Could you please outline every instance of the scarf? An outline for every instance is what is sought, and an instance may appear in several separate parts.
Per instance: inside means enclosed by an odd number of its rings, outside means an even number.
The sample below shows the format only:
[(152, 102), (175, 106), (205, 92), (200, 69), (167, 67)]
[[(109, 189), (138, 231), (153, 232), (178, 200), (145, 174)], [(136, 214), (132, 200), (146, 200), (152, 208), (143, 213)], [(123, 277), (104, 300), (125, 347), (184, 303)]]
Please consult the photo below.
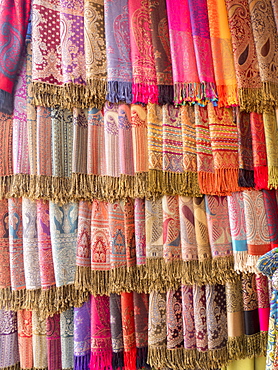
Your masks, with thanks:
[(262, 193), (263, 193), (264, 205), (266, 214), (266, 218), (268, 227), (270, 241), (271, 249), (272, 249), (278, 246), (278, 227), (277, 229), (278, 221), (278, 216), (277, 212), (278, 208), (276, 196), (276, 191), (274, 190), (263, 190)]
[[(194, 316), (193, 293), (193, 286), (187, 285), (181, 285), (182, 301), (182, 305), (183, 327), (183, 331), (184, 347), (186, 352), (195, 352), (196, 348), (196, 337), (195, 320)], [(186, 365), (192, 365), (192, 362)]]
[[(251, 24), (254, 37), (259, 69), (261, 79), (263, 87), (263, 94), (262, 98), (265, 103), (265, 108), (268, 109), (272, 106), (275, 107), (278, 94), (277, 86), (278, 80), (277, 76), (272, 67), (274, 65), (276, 65), (278, 37), (273, 10), (271, 4), (271, 0), (263, 0), (262, 2), (257, 0), (251, 0), (249, 3), (249, 7), (251, 18)], [(259, 18), (261, 22), (257, 22)]]
[(106, 91), (107, 68), (105, 35), (106, 28), (104, 13), (104, 0), (97, 1), (91, 0), (85, 0), (84, 5), (84, 31), (85, 47), (86, 69), (86, 79), (88, 86), (87, 92), (89, 97), (88, 106), (92, 107), (94, 106), (101, 108), (105, 101)]
[(278, 161), (278, 158), (275, 147), (275, 143), (277, 142), (278, 138), (277, 120), (273, 109), (271, 112), (263, 114), (263, 123), (265, 131), (266, 152), (267, 154), (268, 176), (268, 188), (276, 188), (277, 186)]
[(46, 327), (46, 322), (45, 318), (41, 318), (38, 311), (34, 310), (32, 312), (32, 336), (33, 358), (33, 367), (37, 369), (47, 369), (48, 360), (47, 357), (47, 350)]
[(7, 291), (10, 290), (11, 284), (10, 258), (9, 249), (9, 221), (8, 204), (8, 200), (4, 199), (0, 201), (0, 294), (2, 302), (0, 307), (4, 306), (9, 303), (3, 301), (7, 301), (5, 299), (5, 292), (9, 292)]
[(60, 314), (54, 314), (54, 316), (46, 318), (46, 332), (47, 344), (48, 370), (53, 370), (62, 369), (61, 343), (60, 328)]
[(90, 326), (91, 327), (90, 321), (91, 313), (91, 301), (90, 299), (78, 308), (74, 308), (74, 369), (81, 370), (88, 369), (89, 364), (90, 360), (91, 332)]
[(133, 176), (134, 174), (133, 152), (132, 137), (131, 114), (130, 109), (128, 105), (121, 104), (118, 109), (119, 135), (119, 166), (120, 174), (129, 176)]
[(188, 1), (179, 2), (178, 4), (175, 2), (170, 0), (166, 0), (168, 21), (169, 27), (170, 48), (172, 63), (174, 90), (174, 103), (177, 104), (188, 101), (198, 101), (206, 98), (206, 92), (211, 93), (200, 82), (197, 67), (194, 51), (194, 47), (191, 26), (190, 15)]
[(238, 98), (241, 109), (248, 112), (257, 111), (261, 111), (266, 104), (268, 104), (267, 100), (263, 98), (262, 83), (260, 78), (260, 74), (251, 23), (251, 17), (248, 2), (248, 0), (225, 0), (227, 10), (230, 32), (231, 32), (234, 60), (234, 64), (236, 73), (236, 77), (238, 89)]
[(206, 299), (206, 286), (201, 286), (193, 285), (193, 295), (194, 315), (196, 335), (196, 345), (198, 353), (200, 356), (200, 360), (202, 360), (202, 354), (208, 351), (208, 339), (207, 322)]
[(217, 100), (215, 81), (214, 75), (211, 45), (208, 14), (207, 2), (204, 0), (192, 1), (194, 0), (188, 0), (192, 30), (192, 35), (199, 79), (200, 81), (200, 90), (198, 93), (198, 98), (197, 102), (201, 103), (201, 105), (211, 100), (213, 101)]
[(233, 250), (234, 262), (234, 267), (235, 271), (245, 272), (248, 271), (247, 264), (248, 252), (247, 244), (246, 227), (244, 207), (244, 197), (243, 192), (232, 193), (232, 195), (227, 197), (228, 203), (229, 220), (231, 233)]
[(62, 369), (73, 369), (74, 363), (74, 332), (73, 334), (74, 327), (74, 323), (73, 308), (72, 308), (60, 313), (61, 342), (61, 349), (62, 365)]
[(155, 291), (151, 291), (149, 298), (149, 311), (148, 334), (148, 359), (147, 361), (150, 366), (154, 368), (164, 368), (166, 365), (166, 346), (167, 338), (166, 315), (166, 293)]
[(253, 155), (254, 167), (254, 178), (255, 186), (257, 190), (262, 189), (268, 189), (268, 170), (267, 163), (266, 144), (263, 118), (262, 114), (252, 113), (250, 115), (250, 120), (252, 140)]
[(144, 293), (138, 293), (134, 291), (133, 293), (134, 311), (135, 332), (136, 344), (136, 369), (146, 368), (150, 368), (147, 363), (148, 347), (148, 311), (149, 307), (148, 306), (149, 302), (148, 295)]
[(32, 336), (32, 311), (24, 310), (19, 310), (17, 314), (18, 336), (19, 353), (20, 361), (20, 367), (23, 369), (33, 369), (33, 359)]
[(170, 44), (169, 31), (166, 7), (166, 1), (164, 0), (160, 2), (153, 1), (149, 2), (149, 11), (151, 23), (151, 28), (152, 40), (154, 52), (154, 56), (156, 69), (156, 73), (158, 88), (158, 103), (162, 105), (165, 104), (171, 104), (173, 101), (173, 86), (172, 65), (170, 49)]
[(93, 370), (103, 370), (105, 369), (110, 370), (112, 363), (112, 355), (111, 336), (110, 319), (110, 315), (109, 296), (93, 296), (92, 294), (91, 299), (91, 356), (90, 360), (89, 369)]
[(246, 229), (248, 252), (247, 266), (248, 266), (250, 272), (257, 273), (256, 264), (259, 257), (265, 253), (270, 250), (270, 241), (267, 222), (266, 217), (266, 213), (264, 205), (263, 197), (263, 193), (260, 191), (251, 190), (251, 191), (243, 191), (244, 210), (245, 214)]
[(250, 114), (243, 112), (239, 112), (238, 109), (236, 113), (238, 136), (238, 148), (239, 170), (239, 175), (238, 182), (239, 186), (246, 187), (255, 187), (254, 180), (254, 168), (253, 161), (252, 142), (251, 131), (250, 118)]
[[(49, 108), (39, 106), (37, 109), (37, 142), (37, 176), (45, 176), (50, 177), (52, 174), (52, 164), (51, 157), (52, 143), (57, 146), (57, 143), (55, 143), (55, 137), (53, 134), (53, 143), (52, 140), (52, 130), (60, 127), (58, 120), (56, 121), (57, 125), (52, 125), (51, 114), (51, 109)], [(61, 137), (61, 139), (60, 145), (64, 144)], [(45, 194), (41, 194), (41, 196), (45, 196)], [(68, 125), (69, 129), (72, 126)]]
[(217, 0), (216, 2), (209, 0), (207, 2), (209, 25), (209, 30), (210, 34), (213, 64), (218, 97), (218, 107), (233, 106), (238, 104), (237, 93), (237, 85), (234, 62), (233, 56), (231, 32), (230, 31), (228, 22), (227, 11), (225, 4), (225, 0)]
[(0, 111), (4, 113), (11, 114), (13, 113), (13, 91), (21, 59), (23, 53), (31, 7), (31, 0), (25, 1), (18, 1), (6, 0), (1, 2), (0, 10), (1, 14), (1, 22), (0, 26), (1, 30), (0, 44), (1, 54), (0, 77), (1, 82), (0, 85)]
[(17, 315), (15, 311), (8, 311), (0, 309), (0, 319), (1, 323), (0, 332), (0, 354), (1, 352), (0, 361), (0, 368), (15, 368), (19, 367), (19, 360), (20, 362), (18, 343)]
[(135, 236), (134, 214), (134, 201), (129, 198), (125, 201), (124, 206), (124, 233), (125, 237), (126, 257), (127, 268), (129, 272), (130, 271), (136, 266), (136, 257)]
[(154, 53), (152, 41), (151, 26), (148, 1), (144, 0), (132, 0), (128, 2), (129, 21), (130, 29), (131, 54), (132, 70), (132, 85), (133, 103), (146, 103), (150, 102), (154, 103), (158, 103), (158, 95), (157, 78), (156, 74)]
[[(106, 54), (107, 60), (107, 81), (108, 79), (107, 87), (108, 93), (106, 99), (113, 103), (117, 103), (121, 101), (125, 102), (129, 105), (132, 101), (132, 73), (131, 56), (130, 33), (128, 11), (128, 0), (122, 0), (116, 3), (115, 2), (104, 0), (105, 9), (104, 15), (105, 19)], [(95, 40), (93, 36), (91, 40)]]
[(122, 325), (121, 306), (121, 296), (116, 294), (110, 294), (109, 300), (110, 304), (110, 323), (111, 327), (112, 347), (112, 366), (113, 370), (117, 370), (118, 369), (122, 370), (124, 366), (124, 354), (123, 331)]
[(8, 182), (9, 178), (13, 173), (13, 127), (13, 123), (12, 116), (0, 112), (0, 123), (1, 125), (0, 140), (2, 144), (0, 148), (0, 194), (1, 198), (5, 196), (8, 190)]
[(256, 275), (256, 285), (258, 300), (258, 310), (260, 327), (260, 331), (263, 332), (267, 332), (269, 323), (270, 305), (269, 298), (268, 281), (267, 277), (261, 274), (257, 274), (259, 275)]
[(145, 206), (145, 199), (136, 198), (134, 201), (134, 211), (135, 233), (135, 238), (136, 258), (137, 270), (139, 269), (140, 270), (141, 265), (143, 269), (143, 267), (146, 263), (146, 229)]
[(124, 351), (124, 364), (125, 368), (132, 370), (136, 370), (136, 345), (135, 328), (134, 313), (133, 292), (129, 293), (121, 293), (122, 320), (123, 335)]

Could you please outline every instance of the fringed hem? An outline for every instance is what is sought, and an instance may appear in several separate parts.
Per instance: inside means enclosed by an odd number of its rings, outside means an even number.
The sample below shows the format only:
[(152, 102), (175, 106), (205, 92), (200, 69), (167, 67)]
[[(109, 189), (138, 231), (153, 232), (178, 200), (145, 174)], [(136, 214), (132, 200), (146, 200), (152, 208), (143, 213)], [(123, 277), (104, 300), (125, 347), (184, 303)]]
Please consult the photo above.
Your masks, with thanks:
[(203, 194), (219, 195), (224, 196), (229, 195), (233, 192), (237, 192), (243, 190), (238, 184), (239, 169), (228, 169), (222, 168), (224, 169), (216, 169), (214, 173), (208, 172), (201, 172), (203, 171), (198, 172), (198, 178), (200, 189)]
[(89, 367), (90, 370), (103, 370), (111, 368), (112, 362), (112, 348), (109, 352), (109, 350), (105, 348), (100, 348), (96, 351), (91, 351), (91, 353)]
[(255, 186), (256, 190), (267, 189), (268, 189), (268, 167), (266, 166), (260, 166), (258, 167), (254, 167), (254, 178)]
[(233, 257), (234, 255), (234, 270), (238, 272), (248, 272), (247, 263), (248, 258), (248, 254), (247, 251), (240, 251), (238, 252), (234, 252)]
[(112, 355), (112, 369), (115, 370), (120, 370), (124, 369), (124, 355), (123, 351), (119, 351), (121, 352), (113, 352)]
[(276, 166), (269, 166), (268, 169), (268, 188), (271, 189), (277, 189), (278, 187), (278, 167)]
[(240, 109), (249, 113), (254, 112), (260, 113), (272, 111), (274, 106), (277, 104), (272, 100), (267, 92), (266, 86), (259, 88), (239, 88), (238, 93)]
[(54, 107), (58, 105), (62, 108), (66, 109), (79, 108), (83, 109), (93, 107), (102, 108), (105, 102), (106, 94), (106, 80), (97, 80), (88, 80), (86, 85), (70, 83), (59, 85), (53, 85), (46, 83), (33, 81), (29, 90), (29, 95), (31, 96), (33, 104), (37, 106)]
[(261, 256), (256, 255), (252, 255), (248, 254), (247, 259), (246, 266), (246, 270), (250, 273), (260, 274), (260, 272), (257, 267), (257, 263), (259, 259)]
[(1, 370), (20, 370), (20, 364), (19, 362), (15, 364), (7, 367), (1, 368), (0, 369)]
[(244, 343), (245, 357), (251, 358), (259, 356), (264, 356), (266, 355), (267, 343), (268, 332), (261, 332), (251, 335), (245, 335), (244, 339)]
[(0, 90), (0, 112), (2, 112), (6, 114), (11, 115), (13, 114), (14, 104), (13, 94), (1, 89)]
[(242, 169), (240, 167), (239, 171), (238, 184), (240, 187), (249, 187), (253, 188), (255, 186), (254, 177), (254, 170), (250, 170)]
[(107, 86), (107, 90), (108, 90), (106, 98), (109, 102), (115, 103), (124, 102), (127, 104), (131, 104), (132, 102), (132, 82), (127, 82), (112, 80), (113, 81), (108, 81)]
[(246, 357), (244, 345), (245, 345), (245, 336), (243, 335), (236, 337), (228, 337), (228, 352), (229, 360), (236, 360), (243, 359)]
[(133, 98), (132, 102), (133, 104), (138, 103), (148, 104), (149, 103), (158, 104), (158, 87), (156, 84), (136, 83), (132, 83), (132, 92)]
[(173, 85), (158, 85), (158, 95), (159, 93), (158, 101), (159, 105), (172, 104), (173, 104), (174, 96), (174, 89)]
[(77, 370), (88, 370), (89, 366), (90, 358), (90, 353), (89, 353), (82, 356), (75, 356), (74, 354), (74, 369)]
[(174, 104), (179, 105), (188, 102), (194, 103), (195, 102), (201, 105), (204, 105), (211, 101), (215, 102), (218, 98), (217, 99), (216, 87), (215, 83), (204, 82), (200, 83), (174, 83)]
[(136, 368), (139, 369), (148, 369), (149, 367), (148, 363), (147, 365), (148, 348), (147, 345), (146, 347), (142, 347), (138, 348), (137, 346), (136, 351)]
[(238, 103), (237, 92), (237, 85), (235, 84), (233, 85), (217, 85), (218, 103), (217, 102), (218, 107), (229, 107), (238, 106), (239, 102)]

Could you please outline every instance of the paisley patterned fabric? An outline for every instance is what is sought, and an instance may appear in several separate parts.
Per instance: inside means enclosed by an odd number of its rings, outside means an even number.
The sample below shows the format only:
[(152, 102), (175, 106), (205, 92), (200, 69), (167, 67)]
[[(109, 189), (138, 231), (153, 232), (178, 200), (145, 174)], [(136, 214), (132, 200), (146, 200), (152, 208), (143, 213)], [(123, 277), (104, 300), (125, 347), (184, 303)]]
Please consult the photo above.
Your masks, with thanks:
[(79, 370), (88, 369), (89, 364), (90, 360), (91, 340), (91, 326), (90, 322), (91, 304), (91, 300), (87, 300), (80, 308), (74, 308), (74, 369)]
[(17, 312), (18, 332), (18, 342), (19, 348), (20, 364), (21, 368), (26, 369), (33, 369), (33, 359), (32, 336), (32, 311), (25, 310), (21, 310)]
[(53, 314), (55, 315), (47, 318), (46, 323), (47, 351), (48, 355), (48, 370), (62, 369), (61, 343), (60, 326), (60, 314)]
[(4, 289), (10, 287), (11, 285), (10, 259), (9, 248), (9, 221), (8, 204), (8, 200), (0, 200), (0, 289)]
[(276, 191), (274, 190), (263, 190), (263, 196), (266, 215), (266, 217), (268, 228), (271, 247), (271, 249), (272, 249), (278, 246), (278, 216), (277, 212), (278, 208), (276, 196)]
[(47, 350), (46, 327), (46, 321), (45, 319), (40, 317), (38, 311), (33, 310), (32, 313), (32, 335), (33, 357), (33, 364), (34, 368), (40, 369), (44, 369), (47, 368), (48, 361), (47, 356)]
[(4, 310), (0, 309), (0, 364), (0, 368), (5, 368), (12, 367), (19, 364), (20, 357), (19, 356), (18, 340), (17, 323), (17, 316), (16, 312)]
[(121, 293), (121, 297), (122, 319), (123, 337), (124, 349), (124, 363), (125, 367), (131, 370), (136, 370), (136, 345), (135, 328), (134, 311), (133, 292), (128, 293)]
[(182, 308), (182, 296), (180, 289), (176, 291), (167, 291), (166, 305), (167, 309), (166, 311), (167, 321), (167, 348), (172, 350), (183, 347), (184, 342), (183, 335), (183, 331)]
[(124, 367), (124, 353), (123, 330), (122, 326), (121, 305), (121, 296), (116, 294), (111, 294), (109, 298), (110, 306), (110, 323), (111, 327), (112, 347), (112, 366), (113, 370)]
[(60, 318), (61, 340), (62, 367), (62, 369), (69, 369), (73, 368), (74, 364), (74, 331), (73, 333), (74, 327), (74, 318), (73, 307), (68, 310), (60, 313)]
[(265, 131), (266, 152), (267, 156), (268, 174), (268, 188), (272, 189), (277, 187), (278, 160), (278, 156), (274, 146), (277, 141), (278, 137), (277, 120), (276, 113), (273, 109), (272, 111), (263, 114), (263, 123)]

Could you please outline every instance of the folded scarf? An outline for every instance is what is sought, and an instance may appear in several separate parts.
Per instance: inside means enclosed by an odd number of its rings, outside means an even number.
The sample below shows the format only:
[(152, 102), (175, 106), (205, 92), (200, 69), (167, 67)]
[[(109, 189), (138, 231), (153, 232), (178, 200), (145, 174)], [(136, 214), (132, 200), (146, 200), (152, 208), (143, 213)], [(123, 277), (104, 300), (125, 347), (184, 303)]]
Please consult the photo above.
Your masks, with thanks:
[(278, 247), (278, 226), (277, 228), (278, 222), (278, 208), (276, 196), (276, 191), (274, 190), (264, 190), (262, 191), (263, 195), (264, 203), (268, 228), (271, 247), (271, 249)]
[(112, 351), (111, 338), (110, 317), (110, 313), (109, 296), (93, 296), (92, 294), (91, 299), (91, 355), (90, 360), (89, 369), (102, 370), (110, 370), (112, 367)]
[(74, 308), (74, 369), (81, 370), (88, 369), (90, 360), (91, 338), (91, 326), (90, 322), (91, 314), (91, 301), (90, 299), (78, 308)]
[[(67, 148), (68, 162), (66, 157), (64, 163), (66, 173), (65, 176), (70, 176), (71, 172), (76, 173), (86, 173), (87, 169), (87, 151), (88, 131), (88, 127), (87, 110), (75, 109), (73, 111), (73, 117), (72, 115), (73, 123), (73, 143), (70, 139), (70, 131), (67, 144), (68, 144)], [(72, 162), (72, 168), (70, 167)], [(64, 137), (67, 139), (67, 136)]]
[(278, 134), (277, 121), (274, 110), (273, 110), (268, 113), (263, 113), (263, 123), (265, 131), (266, 152), (267, 154), (268, 178), (268, 189), (277, 188), (278, 184), (277, 178), (278, 172), (278, 156), (276, 150), (276, 143), (278, 139)]
[[(52, 163), (51, 159), (52, 141), (52, 128), (56, 129), (56, 125), (52, 125), (51, 118), (51, 109), (49, 108), (39, 106), (37, 109), (37, 125), (36, 129), (37, 133), (37, 175), (42, 176), (52, 176)], [(62, 145), (63, 141), (59, 144)], [(59, 124), (57, 126), (59, 129)], [(56, 122), (58, 123), (58, 119)], [(70, 130), (70, 124), (69, 127)]]
[(259, 256), (264, 254), (270, 250), (270, 241), (267, 222), (262, 192), (260, 191), (250, 190), (252, 191), (244, 191), (243, 194), (244, 207), (246, 227), (247, 242), (248, 250), (248, 254), (247, 265), (250, 272), (257, 273), (256, 264), (258, 260)]
[(73, 369), (74, 365), (74, 332), (73, 334), (74, 326), (74, 317), (73, 308), (72, 308), (60, 313), (60, 318), (61, 340), (61, 349), (62, 365), (62, 369)]
[(196, 339), (195, 320), (194, 316), (193, 293), (193, 286), (187, 285), (181, 285), (182, 301), (182, 305), (183, 327), (184, 348), (188, 352), (192, 351), (196, 349)]
[(32, 336), (32, 311), (24, 310), (19, 310), (17, 314), (18, 334), (19, 355), (20, 359), (20, 367), (23, 369), (33, 369), (33, 359)]
[(234, 262), (234, 267), (235, 271), (245, 272), (248, 271), (247, 264), (248, 253), (247, 242), (246, 227), (244, 207), (244, 199), (243, 192), (236, 192), (227, 197), (228, 203), (229, 220), (231, 233), (233, 250)]
[(0, 368), (9, 368), (13, 369), (19, 367), (20, 356), (19, 355), (18, 340), (17, 317), (16, 312), (12, 311), (8, 311), (0, 309), (0, 319), (1, 323), (0, 334), (0, 353), (5, 355), (0, 355)]
[(132, 83), (133, 103), (146, 103), (150, 102), (154, 103), (158, 103), (158, 91), (156, 71), (155, 64), (154, 51), (152, 42), (151, 25), (148, 3), (147, 1), (136, 0), (128, 1), (129, 22), (130, 28), (131, 55), (132, 67)]
[(4, 306), (4, 298), (5, 294), (4, 292), (8, 290), (11, 286), (11, 276), (10, 265), (9, 242), (9, 221), (8, 204), (8, 200), (4, 199), (0, 201), (0, 226), (1, 224), (0, 231), (0, 293), (3, 306)]
[(252, 142), (251, 131), (250, 118), (250, 114), (244, 112), (240, 112), (237, 109), (236, 115), (238, 135), (238, 143), (239, 175), (238, 182), (239, 186), (244, 187), (255, 187), (254, 180), (254, 168), (253, 161)]
[(135, 232), (135, 236), (136, 256), (136, 260), (137, 270), (141, 266), (143, 267), (146, 263), (146, 234), (145, 203), (145, 199), (136, 198), (134, 202), (134, 210)]
[(1, 2), (0, 10), (1, 14), (1, 26), (0, 24), (1, 31), (0, 42), (1, 54), (0, 77), (1, 82), (0, 85), (0, 111), (4, 113), (11, 114), (13, 113), (13, 91), (23, 51), (24, 47), (31, 7), (31, 0), (23, 1), (18, 1), (6, 0)]
[(54, 316), (46, 318), (46, 330), (47, 344), (48, 366), (48, 370), (53, 370), (62, 369), (61, 343), (60, 328), (60, 314), (54, 314)]
[(250, 113), (250, 120), (252, 140), (253, 155), (254, 169), (254, 178), (255, 186), (257, 190), (262, 189), (268, 189), (268, 174), (267, 159), (266, 144), (263, 117), (261, 114), (256, 113), (252, 112), (254, 113)]
[(260, 331), (263, 332), (267, 332), (268, 330), (269, 319), (270, 307), (269, 297), (268, 282), (268, 278), (262, 274), (257, 274), (256, 277), (256, 285), (258, 300), (258, 311), (259, 315)]
[(133, 200), (129, 199), (127, 199), (124, 204), (124, 233), (125, 237), (126, 257), (127, 269), (132, 271), (132, 268), (136, 267), (136, 257), (135, 236), (134, 214), (134, 204)]
[(109, 298), (110, 306), (110, 323), (111, 327), (112, 347), (112, 366), (113, 370), (117, 370), (118, 369), (122, 370), (124, 367), (124, 354), (123, 331), (122, 325), (121, 308), (121, 296), (116, 294), (112, 293)]
[(149, 302), (148, 295), (144, 293), (133, 292), (134, 310), (135, 333), (136, 343), (136, 365), (137, 369), (145, 368), (149, 368), (147, 363), (148, 347), (148, 311), (149, 307), (148, 306)]
[(105, 0), (104, 2), (105, 8), (104, 17), (105, 15), (106, 58), (107, 56), (107, 87), (108, 93), (106, 99), (111, 102), (116, 103), (122, 101), (128, 104), (132, 103), (132, 75), (131, 54), (130, 33), (128, 11), (128, 0), (122, 0), (117, 2), (117, 3)]
[(170, 47), (169, 31), (166, 7), (166, 1), (164, 0), (160, 2), (149, 2), (149, 10), (151, 23), (152, 43), (153, 43), (156, 72), (158, 88), (158, 104), (171, 104), (173, 101), (173, 87), (172, 64), (171, 58)]
[(0, 140), (2, 144), (0, 148), (0, 197), (4, 197), (8, 190), (8, 186), (9, 175), (13, 175), (13, 120), (12, 116), (4, 113), (0, 112), (0, 123), (1, 125)]
[(46, 327), (46, 322), (45, 318), (41, 318), (39, 315), (39, 311), (33, 310), (32, 313), (32, 335), (33, 357), (33, 367), (37, 369), (47, 369), (48, 360), (47, 357), (47, 350)]
[(248, 2), (248, 0), (225, 0), (227, 11), (229, 24), (232, 40), (233, 52), (235, 69), (238, 88), (238, 97), (241, 109), (250, 112), (255, 111), (261, 112), (264, 106), (268, 104), (267, 99), (263, 99), (262, 81), (261, 82), (257, 56), (251, 24), (251, 17)]
[(225, 0), (217, 0), (216, 2), (212, 0), (208, 0), (207, 3), (208, 10), (209, 28), (211, 41), (212, 57), (214, 69), (215, 79), (218, 97), (218, 107), (233, 106), (238, 104), (237, 91), (237, 85), (234, 62), (233, 56), (231, 32), (230, 31), (228, 22), (227, 11), (225, 4)]
[(129, 293), (121, 293), (122, 320), (123, 333), (124, 353), (124, 364), (125, 368), (132, 370), (136, 370), (136, 345), (135, 328), (134, 313), (133, 292)]
[(201, 286), (193, 285), (193, 295), (194, 315), (196, 335), (196, 346), (200, 356), (202, 352), (207, 352), (208, 348), (208, 333), (207, 322), (206, 299), (206, 286)]

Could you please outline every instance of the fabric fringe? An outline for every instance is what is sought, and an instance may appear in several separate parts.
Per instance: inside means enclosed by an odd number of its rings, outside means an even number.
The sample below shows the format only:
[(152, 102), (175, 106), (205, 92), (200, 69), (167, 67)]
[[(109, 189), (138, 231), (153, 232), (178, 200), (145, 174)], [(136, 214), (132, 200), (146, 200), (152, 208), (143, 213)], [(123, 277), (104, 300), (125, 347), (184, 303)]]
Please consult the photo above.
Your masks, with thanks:
[(136, 370), (136, 347), (128, 351), (124, 351), (124, 365), (125, 369), (132, 370)]
[(0, 369), (1, 370), (20, 370), (20, 364), (19, 362), (15, 364), (7, 367), (1, 368)]
[(239, 168), (239, 170), (238, 185), (241, 187), (249, 187), (253, 188), (255, 186), (254, 177), (254, 170), (248, 170)]
[(141, 103), (145, 104), (149, 103), (158, 104), (158, 87), (156, 84), (136, 83), (132, 83), (132, 91), (133, 99), (132, 103)]
[(0, 112), (2, 112), (6, 114), (11, 115), (13, 114), (14, 104), (13, 94), (1, 89), (0, 90)]
[(111, 80), (113, 81), (108, 81), (107, 86), (107, 90), (108, 90), (106, 98), (109, 102), (115, 103), (124, 102), (127, 104), (131, 104), (132, 100), (132, 83), (130, 82), (126, 82)]
[(268, 188), (271, 189), (277, 189), (278, 185), (278, 167), (276, 166), (269, 166), (268, 169)]
[(214, 173), (202, 172), (203, 171), (198, 172), (198, 178), (200, 189), (203, 194), (219, 195), (224, 196), (229, 195), (233, 192), (241, 191), (242, 189), (238, 186), (239, 170), (237, 169), (228, 169), (222, 168), (224, 169), (216, 169)]
[(247, 259), (246, 266), (246, 270), (250, 273), (260, 274), (260, 272), (257, 267), (257, 265), (258, 259), (262, 256), (256, 255), (252, 255), (248, 254)]
[(259, 356), (265, 356), (266, 354), (267, 342), (267, 338), (268, 332), (261, 332), (251, 335), (245, 335), (244, 340), (245, 357), (251, 358)]
[(174, 89), (173, 85), (158, 85), (158, 101), (159, 105), (172, 104), (173, 104), (174, 96)]
[(167, 353), (166, 345), (159, 346), (155, 346), (149, 345), (148, 348), (148, 355), (147, 362), (151, 367), (156, 369), (161, 368), (165, 368), (167, 365), (167, 360), (166, 351)]
[(74, 354), (74, 369), (76, 370), (80, 370), (89, 369), (90, 357), (90, 353), (89, 353), (82, 356), (75, 356)]
[(218, 99), (217, 105), (220, 107), (227, 107), (238, 106), (238, 101), (237, 94), (238, 96), (237, 89), (237, 85), (235, 84), (233, 85), (217, 85), (217, 89)]
[(203, 82), (201, 83), (178, 83), (174, 84), (174, 103), (178, 105), (182, 104), (186, 102), (196, 102), (202, 105), (206, 104), (210, 101), (217, 101), (216, 87), (215, 83), (207, 83)]
[(138, 348), (137, 346), (136, 351), (136, 367), (137, 369), (141, 369), (145, 368), (148, 369), (149, 367), (149, 365), (147, 363), (148, 350), (148, 346), (144, 347), (142, 347)]
[(90, 370), (103, 370), (108, 369), (111, 367), (112, 361), (112, 349), (110, 352), (108, 349), (100, 348), (99, 349), (93, 352), (91, 350), (91, 353), (89, 367)]
[(238, 91), (238, 96), (240, 109), (249, 113), (254, 112), (260, 113), (272, 111), (274, 106), (275, 106), (275, 102), (267, 96), (267, 92), (266, 85), (265, 87), (259, 88), (239, 88)]
[(257, 167), (254, 167), (254, 178), (255, 186), (256, 190), (265, 189), (269, 188), (268, 187), (268, 167), (266, 166), (261, 166)]
[(247, 265), (248, 254), (247, 251), (241, 251), (237, 252), (234, 252), (233, 257), (234, 255), (234, 270), (238, 272), (248, 272)]
[(244, 345), (245, 345), (245, 337), (243, 334), (242, 336), (234, 337), (228, 337), (228, 352), (229, 360), (236, 360), (243, 359), (246, 357)]
[(112, 369), (115, 370), (122, 370), (124, 367), (124, 355), (123, 351), (119, 351), (121, 352), (113, 352), (112, 355)]

